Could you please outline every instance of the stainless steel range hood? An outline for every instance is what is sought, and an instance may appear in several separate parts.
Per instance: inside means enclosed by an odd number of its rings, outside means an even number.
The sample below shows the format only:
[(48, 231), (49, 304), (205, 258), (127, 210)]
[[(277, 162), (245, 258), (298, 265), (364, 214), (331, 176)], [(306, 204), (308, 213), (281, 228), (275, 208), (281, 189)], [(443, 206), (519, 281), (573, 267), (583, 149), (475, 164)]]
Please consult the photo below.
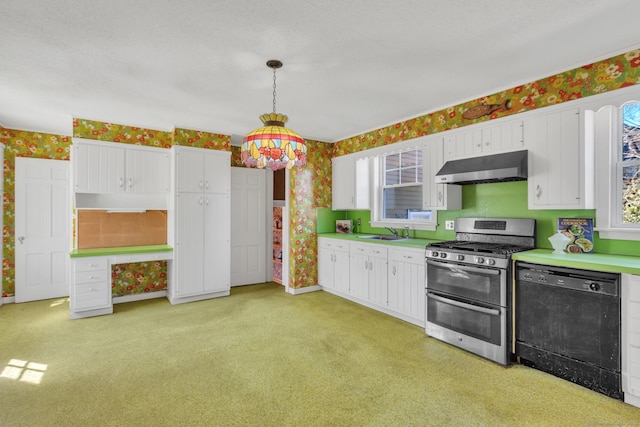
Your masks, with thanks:
[(435, 183), (452, 184), (471, 184), (526, 180), (528, 176), (528, 150), (504, 153), (464, 159), (447, 161), (441, 169), (437, 172), (435, 179)]

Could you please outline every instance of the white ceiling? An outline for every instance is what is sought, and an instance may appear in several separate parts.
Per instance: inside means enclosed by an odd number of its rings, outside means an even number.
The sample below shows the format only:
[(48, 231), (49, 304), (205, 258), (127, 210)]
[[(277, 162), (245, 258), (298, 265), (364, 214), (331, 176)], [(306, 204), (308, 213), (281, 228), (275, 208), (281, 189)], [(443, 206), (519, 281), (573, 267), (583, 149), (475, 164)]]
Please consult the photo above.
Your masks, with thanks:
[(285, 66), (277, 71), (277, 111), (289, 115), (288, 126), (306, 138), (332, 142), (619, 54), (640, 47), (640, 0), (348, 0), (4, 0), (0, 9), (0, 125), (8, 128), (71, 135), (73, 117), (165, 130), (179, 127), (241, 136), (261, 125), (257, 116), (272, 111), (273, 71), (265, 66), (267, 59), (280, 59)]

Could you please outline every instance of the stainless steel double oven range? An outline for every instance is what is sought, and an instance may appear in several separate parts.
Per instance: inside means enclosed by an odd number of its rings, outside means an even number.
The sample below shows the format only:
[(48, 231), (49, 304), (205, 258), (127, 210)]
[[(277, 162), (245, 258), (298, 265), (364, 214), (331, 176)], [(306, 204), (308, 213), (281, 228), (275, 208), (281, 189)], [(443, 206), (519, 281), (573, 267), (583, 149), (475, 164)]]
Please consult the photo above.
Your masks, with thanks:
[(429, 244), (426, 249), (426, 302), (427, 308), (426, 333), (430, 336), (474, 353), (506, 366), (510, 360), (510, 334), (512, 278), (511, 263), (511, 253), (535, 248), (535, 220), (516, 218), (458, 218), (455, 224), (456, 240)]

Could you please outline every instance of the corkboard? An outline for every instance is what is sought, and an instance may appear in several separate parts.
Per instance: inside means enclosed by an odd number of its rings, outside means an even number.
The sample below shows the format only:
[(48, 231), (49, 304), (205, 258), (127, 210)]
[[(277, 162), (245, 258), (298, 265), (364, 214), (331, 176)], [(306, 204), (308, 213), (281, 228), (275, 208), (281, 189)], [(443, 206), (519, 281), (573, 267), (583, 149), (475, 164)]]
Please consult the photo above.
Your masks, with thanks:
[(164, 244), (167, 244), (167, 212), (162, 210), (150, 210), (142, 213), (122, 212), (109, 212), (102, 210), (77, 210), (78, 226), (77, 234), (78, 238), (78, 249), (99, 248)]

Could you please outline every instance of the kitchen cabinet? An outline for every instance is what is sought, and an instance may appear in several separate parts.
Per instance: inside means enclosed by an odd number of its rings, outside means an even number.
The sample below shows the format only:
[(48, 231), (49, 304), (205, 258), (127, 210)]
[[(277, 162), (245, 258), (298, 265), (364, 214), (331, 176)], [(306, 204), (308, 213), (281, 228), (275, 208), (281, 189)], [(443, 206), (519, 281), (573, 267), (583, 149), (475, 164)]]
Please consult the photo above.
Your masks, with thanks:
[(571, 108), (533, 116), (526, 118), (525, 137), (529, 151), (528, 209), (588, 209), (593, 208), (594, 181), (593, 176), (593, 144), (591, 138), (581, 138), (581, 127), (584, 122), (579, 108)]
[(370, 209), (370, 158), (359, 159), (354, 156), (347, 155), (338, 157), (332, 159), (332, 210)]
[(525, 144), (524, 129), (524, 122), (519, 120), (515, 121), (511, 120), (497, 124), (493, 123), (480, 125), (473, 125), (469, 129), (465, 128), (459, 131), (448, 131), (449, 135), (444, 138), (444, 159), (447, 160), (479, 156), (486, 154), (499, 152), (512, 151), (522, 148)]
[(624, 393), (624, 401), (635, 406), (640, 407), (640, 275), (622, 274), (621, 292), (622, 304), (622, 317), (621, 321), (622, 325), (621, 338), (622, 370), (622, 389)]
[(71, 150), (73, 177), (73, 188), (75, 193), (109, 194), (115, 193), (150, 194), (162, 193), (167, 194), (170, 189), (170, 161), (169, 150), (165, 149), (117, 143), (86, 140), (74, 138)]
[(390, 248), (388, 254), (389, 263), (388, 268), (388, 307), (397, 313), (397, 317), (422, 327), (425, 325), (425, 288), (426, 284), (424, 250), (408, 248)]
[(72, 281), (70, 288), (70, 317), (71, 319), (112, 313), (111, 273), (107, 257), (84, 257), (86, 258), (71, 259)]
[(453, 184), (439, 184), (435, 183), (435, 175), (440, 169), (444, 163), (444, 155), (443, 138), (439, 137), (433, 137), (426, 140), (423, 147), (423, 193), (422, 198), (423, 210), (452, 210), (461, 209), (462, 205), (462, 186)]
[(374, 304), (385, 306), (387, 305), (387, 248), (383, 245), (360, 243), (352, 243), (350, 245), (349, 293), (355, 297), (361, 299), (366, 300)]
[(349, 242), (344, 240), (323, 238), (321, 236), (318, 240), (318, 283), (325, 290), (329, 289), (347, 293), (349, 292)]
[(169, 244), (174, 247), (174, 261), (172, 271), (172, 279), (168, 288), (168, 297), (172, 304), (228, 295), (230, 291), (230, 152), (184, 147), (173, 147), (175, 191), (172, 197), (171, 219), (174, 232), (169, 234)]

